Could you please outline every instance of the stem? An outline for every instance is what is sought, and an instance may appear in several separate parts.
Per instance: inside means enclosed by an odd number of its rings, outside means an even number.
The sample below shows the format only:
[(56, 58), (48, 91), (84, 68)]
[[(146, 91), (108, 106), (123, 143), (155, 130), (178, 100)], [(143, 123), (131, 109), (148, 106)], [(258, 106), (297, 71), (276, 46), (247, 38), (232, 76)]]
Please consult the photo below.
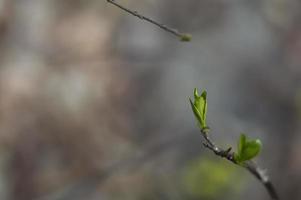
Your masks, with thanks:
[(265, 170), (261, 169), (257, 164), (251, 161), (250, 161), (246, 163), (244, 167), (251, 173), (259, 180), (263, 183), (265, 187), (272, 199), (279, 200), (279, 198), (275, 189), (273, 185), (269, 179), (269, 178), (266, 173)]
[(164, 24), (160, 23), (149, 17), (143, 16), (145, 15), (140, 14), (136, 11), (130, 10), (130, 9), (125, 7), (118, 3), (114, 0), (107, 0), (108, 3), (110, 3), (132, 15), (138, 17), (139, 19), (147, 21), (172, 34), (180, 38), (181, 41), (190, 41), (191, 39), (191, 38), (190, 34), (184, 33), (182, 33), (175, 29), (171, 28)]
[(235, 153), (231, 152), (231, 147), (226, 150), (223, 149), (215, 145), (213, 141), (208, 137), (209, 128), (205, 127), (207, 128), (202, 129), (201, 131), (203, 138), (204, 136), (205, 141), (203, 144), (205, 147), (209, 149), (216, 154), (216, 155), (226, 159), (235, 164), (245, 168), (246, 169), (258, 179), (265, 187), (269, 194), (271, 198), (275, 200), (279, 200), (279, 198), (275, 189), (272, 183), (267, 175), (264, 170), (261, 169), (255, 162), (249, 161), (242, 164), (237, 163), (234, 158), (234, 154)]

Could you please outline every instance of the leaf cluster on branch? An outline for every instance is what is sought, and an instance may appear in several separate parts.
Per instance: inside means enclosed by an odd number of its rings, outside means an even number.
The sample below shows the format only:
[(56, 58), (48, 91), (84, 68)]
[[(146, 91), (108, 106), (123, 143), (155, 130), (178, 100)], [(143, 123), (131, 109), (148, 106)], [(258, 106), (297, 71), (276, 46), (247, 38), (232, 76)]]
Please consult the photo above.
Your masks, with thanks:
[(259, 153), (261, 151), (262, 145), (261, 141), (258, 139), (249, 139), (245, 134), (241, 134), (237, 144), (237, 152), (231, 152), (232, 146), (225, 150), (219, 147), (213, 142), (209, 136), (210, 129), (207, 125), (206, 119), (207, 117), (207, 92), (203, 91), (199, 96), (197, 89), (194, 89), (194, 100), (189, 99), (191, 106), (193, 112), (196, 119), (202, 135), (205, 141), (203, 143), (204, 146), (214, 152), (216, 155), (226, 159), (237, 165), (241, 166), (245, 168), (255, 176), (258, 180), (262, 182), (267, 190), (272, 199), (278, 200), (279, 198), (274, 187), (271, 182), (265, 171), (260, 168), (256, 163), (251, 160), (256, 157)]

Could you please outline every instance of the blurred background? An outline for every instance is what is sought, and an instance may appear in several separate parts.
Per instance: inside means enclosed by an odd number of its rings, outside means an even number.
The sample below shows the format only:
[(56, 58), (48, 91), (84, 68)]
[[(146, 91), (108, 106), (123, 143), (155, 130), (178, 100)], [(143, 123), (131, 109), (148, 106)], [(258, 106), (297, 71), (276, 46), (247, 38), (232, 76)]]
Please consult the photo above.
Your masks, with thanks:
[(202, 146), (201, 139), (188, 100), (195, 87), (208, 90), (208, 120), (213, 140), (225, 149), (230, 145), (236, 148), (236, 141), (242, 131), (252, 138), (261, 138), (264, 149), (256, 160), (261, 167), (266, 168), (282, 199), (296, 200), (301, 198), (301, 2), (297, 0), (134, 0), (117, 0), (121, 4), (180, 30), (192, 34), (192, 41), (188, 43), (179, 42), (177, 38), (152, 25), (128, 14), (103, 0), (0, 0), (0, 199), (7, 200), (175, 200), (207, 200), (270, 199), (264, 187), (247, 171), (217, 157)]

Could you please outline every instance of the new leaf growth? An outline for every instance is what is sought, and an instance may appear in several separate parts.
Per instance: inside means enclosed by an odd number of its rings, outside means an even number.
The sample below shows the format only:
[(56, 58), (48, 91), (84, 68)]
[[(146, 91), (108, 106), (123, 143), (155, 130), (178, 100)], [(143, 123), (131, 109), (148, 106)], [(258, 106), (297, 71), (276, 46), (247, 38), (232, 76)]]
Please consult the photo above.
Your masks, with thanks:
[(190, 98), (190, 103), (194, 114), (196, 118), (201, 129), (202, 130), (208, 129), (206, 122), (207, 108), (207, 92), (205, 91), (204, 90), (200, 96), (199, 95), (197, 90), (195, 87), (194, 92), (194, 100), (193, 102)]
[(231, 152), (232, 148), (231, 147), (225, 150), (221, 148), (214, 144), (214, 143), (210, 138), (208, 133), (209, 129), (206, 122), (207, 108), (207, 94), (204, 90), (201, 95), (199, 95), (197, 89), (194, 89), (194, 100), (190, 99), (191, 108), (197, 121), (204, 139), (203, 145), (207, 148), (211, 150), (215, 155), (219, 156), (228, 160), (235, 164), (239, 165), (245, 168), (259, 180), (263, 183), (270, 195), (272, 199), (279, 200), (277, 193), (269, 179), (269, 178), (263, 170), (258, 167), (256, 163), (252, 162), (252, 159), (256, 157), (259, 153), (262, 147), (261, 141), (259, 139), (253, 140), (247, 138), (245, 134), (241, 134), (238, 143), (238, 147), (237, 152)]
[(261, 141), (259, 139), (253, 140), (249, 140), (246, 136), (245, 134), (241, 134), (240, 138), (238, 142), (238, 152), (234, 154), (234, 158), (237, 163), (240, 164), (241, 164), (246, 161), (252, 159), (258, 155), (261, 149), (262, 145)]

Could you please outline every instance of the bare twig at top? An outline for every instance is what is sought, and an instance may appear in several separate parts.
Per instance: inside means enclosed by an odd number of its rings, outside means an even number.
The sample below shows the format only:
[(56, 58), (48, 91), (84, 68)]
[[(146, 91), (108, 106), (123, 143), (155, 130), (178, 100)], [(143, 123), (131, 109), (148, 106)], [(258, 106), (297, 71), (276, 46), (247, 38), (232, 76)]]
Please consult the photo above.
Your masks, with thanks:
[(182, 33), (177, 30), (166, 25), (158, 22), (153, 19), (149, 17), (147, 17), (137, 12), (125, 7), (118, 3), (114, 0), (107, 0), (107, 2), (112, 4), (130, 14), (137, 17), (138, 18), (142, 20), (144, 20), (159, 27), (160, 28), (176, 36), (182, 41), (190, 41), (191, 39), (191, 35), (186, 33)]

